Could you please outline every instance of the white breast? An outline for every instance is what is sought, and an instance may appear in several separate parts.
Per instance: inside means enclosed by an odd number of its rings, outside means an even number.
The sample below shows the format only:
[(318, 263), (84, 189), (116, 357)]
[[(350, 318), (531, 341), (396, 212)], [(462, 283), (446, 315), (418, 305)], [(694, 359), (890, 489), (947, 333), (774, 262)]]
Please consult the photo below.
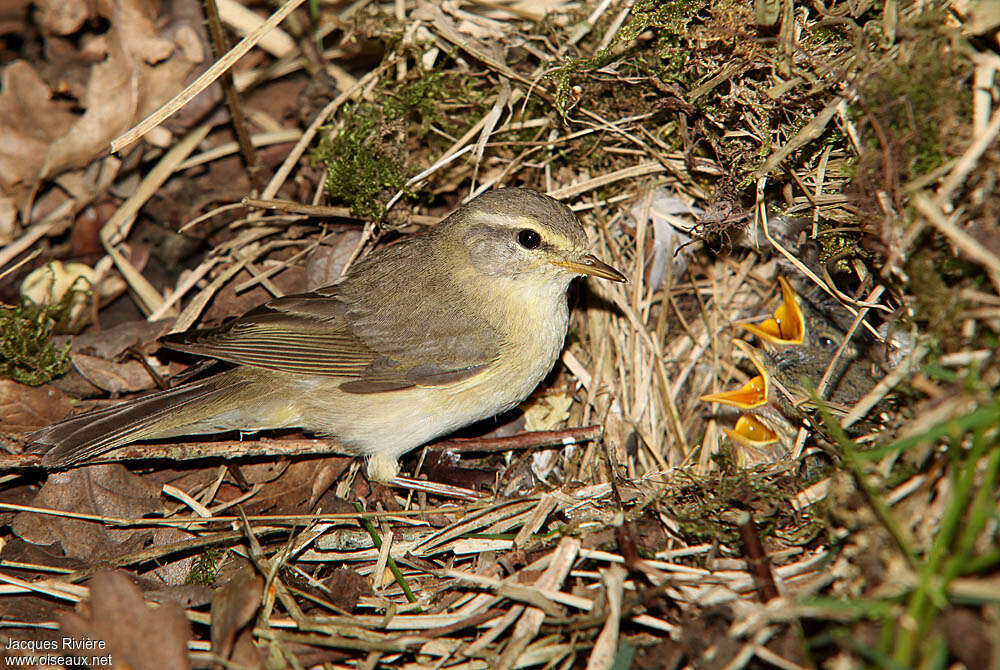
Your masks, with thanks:
[(568, 323), (568, 310), (564, 283), (555, 283), (539, 293), (537, 284), (531, 296), (508, 292), (509, 299), (491, 304), (501, 337), (499, 357), (486, 371), (451, 385), (435, 387), (419, 387), (384, 393), (366, 394), (350, 394), (332, 390), (338, 397), (333, 409), (327, 404), (321, 418), (310, 411), (307, 428), (337, 437), (344, 444), (362, 453), (379, 452), (398, 456), (432, 439), (514, 407), (531, 393), (551, 370), (562, 349)]

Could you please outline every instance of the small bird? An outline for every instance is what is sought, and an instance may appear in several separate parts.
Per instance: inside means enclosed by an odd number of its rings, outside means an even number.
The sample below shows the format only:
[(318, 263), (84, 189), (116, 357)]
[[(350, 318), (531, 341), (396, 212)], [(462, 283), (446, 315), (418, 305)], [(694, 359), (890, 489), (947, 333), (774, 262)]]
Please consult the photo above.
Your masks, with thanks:
[(563, 346), (568, 324), (567, 288), (574, 276), (589, 275), (624, 283), (626, 276), (589, 253), (585, 229), (570, 209), (553, 198), (525, 188), (507, 188), (484, 193), (458, 209), (426, 233), (380, 249), (358, 262), (340, 282), (311, 292), (275, 299), (220, 327), (167, 335), (160, 342), (168, 348), (226, 361), (231, 368), (206, 378), (53, 424), (31, 435), (33, 450), (43, 452), (42, 466), (64, 468), (135, 441), (220, 432), (299, 428), (330, 438), (334, 451), (367, 456), (369, 478), (385, 482), (397, 475), (399, 456), (437, 437), (512, 408), (527, 397), (551, 370)]
[(755, 347), (736, 339), (733, 343), (746, 354), (758, 373), (739, 389), (701, 396), (702, 401), (728, 405), (743, 411), (733, 429), (722, 429), (730, 438), (753, 452), (748, 460), (759, 463), (777, 460), (795, 443), (798, 423), (804, 418), (814, 391), (825, 376), (829, 377), (823, 396), (825, 406), (836, 414), (845, 411), (863, 397), (877, 382), (881, 376), (863, 347), (849, 341), (837, 357), (837, 352), (846, 336), (837, 323), (837, 313), (843, 307), (814, 286), (803, 283), (803, 290), (797, 293), (785, 278), (778, 276), (783, 298), (773, 316), (759, 323), (737, 323), (741, 328), (759, 337), (765, 346)]
[[(824, 376), (846, 336), (838, 323), (839, 313), (848, 314), (841, 305), (813, 284), (802, 282), (802, 290), (796, 292), (784, 277), (779, 278), (783, 298), (773, 317), (757, 325), (749, 323), (737, 324), (743, 329), (758, 336), (766, 345), (759, 353), (762, 362), (758, 367), (773, 375), (773, 381), (792, 396), (784, 400), (807, 400)], [(824, 391), (823, 399), (835, 407), (852, 406), (873, 387), (881, 376), (868, 356), (862, 333), (856, 333), (856, 337), (845, 345), (829, 374), (828, 386)]]

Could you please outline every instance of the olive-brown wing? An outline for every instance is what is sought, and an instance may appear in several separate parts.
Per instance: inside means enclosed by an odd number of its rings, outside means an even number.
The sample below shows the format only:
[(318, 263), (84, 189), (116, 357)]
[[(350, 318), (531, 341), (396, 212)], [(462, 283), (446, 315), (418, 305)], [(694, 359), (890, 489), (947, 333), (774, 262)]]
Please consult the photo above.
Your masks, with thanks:
[[(357, 335), (350, 325), (346, 309), (334, 290), (328, 288), (320, 292), (290, 296), (274, 300), (220, 327), (172, 334), (160, 340), (168, 348), (240, 364), (291, 373), (346, 378), (341, 389), (354, 393), (371, 393), (398, 390), (415, 386), (434, 386), (452, 383), (480, 372), (495, 356), (489, 352), (476, 361), (469, 351), (482, 352), (481, 347), (471, 347), (461, 334), (438, 338), (427, 329), (373, 328), (366, 328), (363, 335)], [(400, 341), (401, 333), (409, 330), (419, 339), (410, 346)]]

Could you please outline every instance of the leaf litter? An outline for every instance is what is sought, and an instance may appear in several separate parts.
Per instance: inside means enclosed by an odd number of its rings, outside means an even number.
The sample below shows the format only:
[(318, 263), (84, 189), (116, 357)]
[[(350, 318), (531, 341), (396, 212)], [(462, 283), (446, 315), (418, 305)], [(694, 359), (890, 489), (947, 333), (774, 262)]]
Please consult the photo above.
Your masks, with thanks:
[[(0, 381), (5, 530), (0, 555), (6, 655), (34, 655), (27, 643), (60, 640), (52, 631), (106, 644), (118, 667), (356, 667), (375, 668), (988, 667), (995, 662), (998, 431), (1000, 247), (996, 233), (999, 114), (997, 28), (986, 2), (731, 3), (720, 0), (608, 2), (334, 3), (297, 11), (232, 67), (257, 157), (248, 167), (214, 88), (118, 155), (108, 154), (108, 143), (176, 94), (214, 60), (195, 4), (123, 2), (12, 4), (3, 26), (0, 106), (1, 301), (20, 310), (22, 280), (51, 261), (86, 263), (94, 272), (83, 315), (42, 332), (41, 346), (70, 344), (67, 375)], [(392, 487), (371, 486), (350, 458), (325, 455), (323, 442), (297, 433), (161, 443), (122, 449), (108, 463), (45, 476), (23, 450), (23, 435), (69, 413), (155, 387), (191, 362), (156, 350), (155, 338), (171, 325), (214, 324), (272, 297), (330, 282), (356, 257), (424, 227), (476, 192), (499, 185), (524, 185), (550, 192), (578, 212), (599, 254), (628, 271), (629, 286), (580, 285), (566, 351), (530, 406), (411, 454)], [(793, 287), (807, 327), (804, 341), (755, 339), (733, 326), (792, 315), (778, 277)], [(764, 403), (737, 407), (702, 403), (701, 396), (742, 387), (759, 375), (766, 379)], [(220, 4), (232, 42), (262, 24), (264, 8), (247, 15)], [(252, 195), (250, 168), (272, 181)], [(239, 206), (249, 194), (268, 210)]]

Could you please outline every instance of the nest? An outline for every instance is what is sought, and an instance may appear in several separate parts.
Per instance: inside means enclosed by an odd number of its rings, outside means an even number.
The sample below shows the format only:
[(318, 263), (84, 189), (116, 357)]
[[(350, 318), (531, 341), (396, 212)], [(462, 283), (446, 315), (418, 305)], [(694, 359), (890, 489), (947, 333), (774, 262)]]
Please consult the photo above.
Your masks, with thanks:
[[(104, 641), (112, 661), (151, 668), (146, 643), (176, 666), (430, 668), (922, 667), (930, 662), (974, 668), (996, 663), (997, 490), (1000, 285), (997, 21), (988, 2), (731, 3), (702, 0), (525, 3), (473, 2), (321, 5), (265, 32), (262, 14), (240, 29), (255, 47), (227, 80), (237, 133), (184, 117), (161, 111), (140, 134), (115, 139), (125, 159), (58, 144), (73, 118), (45, 116), (53, 143), (48, 165), (4, 186), (13, 233), (0, 255), (9, 289), (51, 259), (89, 259), (86, 292), (7, 307), (0, 363), (21, 375), (5, 396), (45, 407), (35, 417), (6, 414), (4, 597), (9, 655), (36, 655), (57, 627), (76, 640)], [(299, 435), (132, 446), (107, 455), (107, 463), (41, 477), (16, 437), (69, 411), (55, 377), (69, 368), (105, 395), (132, 394), (184, 366), (154, 354), (157, 335), (223, 319), (273, 297), (329, 283), (360, 256), (433, 223), (464, 200), (495, 186), (525, 186), (550, 193), (578, 213), (599, 256), (626, 272), (628, 285), (592, 282), (573, 290), (570, 334), (557, 369), (516, 413), (413, 453), (392, 488), (370, 487), (352, 459), (328, 456), (323, 442)], [(787, 278), (812, 340), (766, 342), (734, 325), (789, 321), (780, 278)], [(765, 379), (764, 401), (739, 411), (701, 399)], [(102, 351), (93, 318), (107, 327), (130, 321), (129, 345)], [(804, 352), (812, 367), (781, 367)], [(841, 392), (845, 374), (860, 391)], [(56, 329), (76, 336), (52, 343)]]

